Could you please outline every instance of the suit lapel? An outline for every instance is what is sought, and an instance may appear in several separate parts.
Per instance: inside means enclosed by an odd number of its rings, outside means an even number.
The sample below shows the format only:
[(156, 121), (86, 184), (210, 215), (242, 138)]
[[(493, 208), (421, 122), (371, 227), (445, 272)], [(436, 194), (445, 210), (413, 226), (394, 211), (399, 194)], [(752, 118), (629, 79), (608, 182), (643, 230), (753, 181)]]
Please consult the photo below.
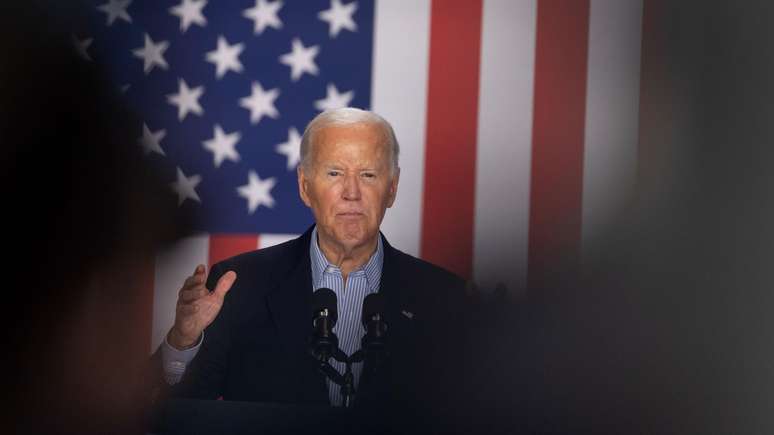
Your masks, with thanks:
[(291, 383), (295, 384), (290, 400), (302, 402), (329, 403), (324, 376), (317, 371), (315, 361), (307, 353), (308, 341), (311, 333), (312, 297), (311, 263), (309, 253), (309, 245), (311, 234), (311, 228), (298, 239), (295, 251), (292, 256), (291, 265), (286, 271), (277, 271), (274, 290), (267, 297), (268, 307), (277, 330), (278, 339), (289, 358), (286, 359), (286, 369), (296, 375)]
[(311, 229), (299, 238), (292, 260), (294, 264), (285, 271), (277, 271), (275, 288), (268, 296), (268, 305), (282, 343), (287, 346), (287, 350), (295, 352), (305, 345), (311, 330), (311, 305), (312, 289), (310, 260), (308, 252)]
[(388, 243), (382, 235), (382, 240), (384, 248), (384, 256), (380, 291), (384, 296), (386, 308), (385, 316), (390, 329), (389, 336), (391, 341), (400, 342), (411, 338), (413, 327), (413, 318), (416, 308), (414, 299), (416, 295), (412, 288), (411, 284), (402, 269), (403, 264), (400, 258), (400, 253)]
[(383, 243), (384, 253), (379, 292), (383, 295), (387, 313), (385, 313), (389, 325), (393, 320), (393, 314), (396, 313), (400, 306), (400, 287), (398, 281), (399, 275), (398, 266), (396, 263), (394, 248), (393, 249), (384, 236), (380, 234)]

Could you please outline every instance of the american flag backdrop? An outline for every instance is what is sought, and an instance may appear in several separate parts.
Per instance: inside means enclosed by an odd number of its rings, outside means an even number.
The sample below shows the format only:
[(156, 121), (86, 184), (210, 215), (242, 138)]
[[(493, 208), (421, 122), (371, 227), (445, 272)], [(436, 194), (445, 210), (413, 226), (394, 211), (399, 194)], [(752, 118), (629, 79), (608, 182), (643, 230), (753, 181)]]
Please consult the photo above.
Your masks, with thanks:
[(96, 0), (89, 25), (72, 36), (82, 56), (104, 63), (129, 102), (144, 119), (137, 127), (137, 141), (149, 158), (163, 168), (180, 206), (197, 217), (199, 234), (158, 255), (147, 279), (153, 302), (147, 314), (152, 325), (151, 349), (157, 346), (172, 324), (178, 288), (198, 263), (211, 264), (236, 253), (278, 243), (303, 232), (313, 219), (298, 197), (295, 175), (300, 137), (306, 122), (325, 108), (351, 106), (373, 109), (392, 123), (401, 146), (401, 174), (397, 203), (388, 211), (382, 229), (389, 241), (401, 250), (439, 264), (487, 288), (501, 282), (511, 289), (521, 289), (544, 273), (554, 257), (575, 253), (580, 261), (585, 245), (621, 205), (635, 182), (639, 117), (643, 0), (184, 0)]

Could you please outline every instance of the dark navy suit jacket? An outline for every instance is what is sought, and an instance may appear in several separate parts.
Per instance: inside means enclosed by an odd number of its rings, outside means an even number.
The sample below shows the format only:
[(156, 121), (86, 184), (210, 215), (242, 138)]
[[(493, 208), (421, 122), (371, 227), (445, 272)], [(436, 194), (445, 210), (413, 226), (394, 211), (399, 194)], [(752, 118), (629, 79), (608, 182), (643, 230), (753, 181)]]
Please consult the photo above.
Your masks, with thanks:
[[(312, 289), (309, 249), (311, 228), (298, 238), (276, 246), (236, 256), (212, 266), (207, 285), (211, 290), (225, 271), (234, 270), (238, 277), (226, 297), (221, 311), (213, 323), (206, 329), (203, 343), (180, 383), (172, 391), (173, 396), (190, 398), (285, 403), (328, 404), (326, 381), (307, 350), (312, 327)], [(444, 393), (462, 369), (453, 364), (457, 337), (450, 334), (449, 324), (460, 321), (464, 307), (464, 282), (458, 277), (438, 267), (394, 249), (382, 236), (384, 248), (384, 260), (379, 292), (384, 295), (388, 328), (389, 364), (369, 389), (358, 392), (359, 403), (396, 403), (404, 407), (416, 403), (431, 403)]]

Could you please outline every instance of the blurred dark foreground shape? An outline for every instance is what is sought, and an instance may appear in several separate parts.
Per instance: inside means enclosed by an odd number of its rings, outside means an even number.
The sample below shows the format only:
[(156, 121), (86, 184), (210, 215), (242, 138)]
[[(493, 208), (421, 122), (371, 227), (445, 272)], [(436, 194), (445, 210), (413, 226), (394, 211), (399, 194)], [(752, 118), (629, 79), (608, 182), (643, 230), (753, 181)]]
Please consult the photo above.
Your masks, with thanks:
[(143, 414), (148, 398), (144, 377), (149, 349), (154, 253), (160, 243), (173, 240), (188, 227), (178, 218), (174, 198), (142, 156), (137, 140), (141, 123), (121, 104), (117, 88), (108, 84), (98, 67), (78, 56), (63, 18), (76, 9), (75, 5), (50, 2), (9, 2), (0, 7), (0, 52), (4, 53), (0, 68), (0, 197), (4, 205), (2, 211), (4, 279), (2, 343), (4, 348), (4, 433), (144, 433)]

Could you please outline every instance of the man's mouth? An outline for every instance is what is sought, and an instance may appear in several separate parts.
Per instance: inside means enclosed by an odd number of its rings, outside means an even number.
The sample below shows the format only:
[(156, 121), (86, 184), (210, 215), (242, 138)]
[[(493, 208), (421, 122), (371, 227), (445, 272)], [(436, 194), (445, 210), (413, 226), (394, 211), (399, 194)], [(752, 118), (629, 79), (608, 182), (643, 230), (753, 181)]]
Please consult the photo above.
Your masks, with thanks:
[(361, 217), (365, 215), (361, 212), (358, 212), (352, 211), (350, 212), (343, 212), (337, 213), (337, 216), (348, 218)]

